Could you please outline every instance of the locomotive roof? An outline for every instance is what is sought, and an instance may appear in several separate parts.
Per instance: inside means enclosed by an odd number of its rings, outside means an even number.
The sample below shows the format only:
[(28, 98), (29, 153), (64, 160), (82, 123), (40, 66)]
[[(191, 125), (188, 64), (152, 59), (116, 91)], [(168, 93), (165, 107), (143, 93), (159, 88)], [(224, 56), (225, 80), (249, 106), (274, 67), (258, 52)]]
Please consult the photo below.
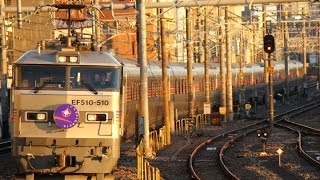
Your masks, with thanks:
[(86, 65), (105, 66), (115, 66), (119, 67), (123, 65), (120, 64), (116, 58), (115, 58), (110, 54), (106, 52), (86, 51), (72, 51), (74, 52), (66, 51), (66, 52), (54, 50), (43, 50), (39, 55), (37, 51), (38, 50), (30, 50), (23, 54), (15, 63), (16, 64), (45, 64), (49, 65), (60, 64), (76, 64), (74, 63), (58, 63), (56, 60), (56, 56), (58, 52), (64, 54), (78, 54), (80, 58), (80, 63), (77, 63), (77, 65)]

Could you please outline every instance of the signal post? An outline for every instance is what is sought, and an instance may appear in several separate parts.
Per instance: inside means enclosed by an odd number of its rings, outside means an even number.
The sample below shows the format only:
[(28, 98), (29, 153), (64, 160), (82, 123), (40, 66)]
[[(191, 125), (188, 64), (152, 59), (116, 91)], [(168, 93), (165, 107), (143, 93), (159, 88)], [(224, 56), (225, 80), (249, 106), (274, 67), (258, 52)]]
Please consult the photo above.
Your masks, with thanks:
[(267, 73), (268, 73), (269, 81), (269, 86), (268, 90), (269, 96), (269, 118), (270, 128), (274, 127), (273, 126), (274, 118), (274, 106), (273, 87), (273, 83), (272, 74), (274, 70), (274, 69), (271, 62), (272, 61), (271, 57), (271, 53), (273, 53), (275, 49), (275, 42), (274, 37), (270, 34), (271, 32), (271, 21), (266, 21), (266, 29), (267, 35), (265, 35), (263, 41), (264, 46), (264, 50), (268, 55), (268, 59), (267, 57), (268, 62)]

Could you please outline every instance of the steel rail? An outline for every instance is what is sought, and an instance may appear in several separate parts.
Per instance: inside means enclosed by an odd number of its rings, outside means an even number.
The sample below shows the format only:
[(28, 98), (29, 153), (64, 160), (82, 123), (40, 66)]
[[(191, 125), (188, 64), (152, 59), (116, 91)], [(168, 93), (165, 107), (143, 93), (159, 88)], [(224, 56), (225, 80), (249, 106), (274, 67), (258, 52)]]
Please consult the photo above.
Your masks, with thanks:
[[(320, 137), (320, 130), (302, 124), (296, 123), (292, 121), (286, 119), (283, 121), (275, 123), (276, 126), (287, 129), (294, 132), (298, 134), (298, 141), (297, 141), (299, 153), (308, 161), (312, 164), (318, 167), (320, 167), (320, 162), (313, 158), (303, 149), (302, 144), (302, 134), (308, 134), (312, 136), (315, 136)], [(284, 122), (300, 128), (308, 129), (310, 131), (308, 132), (303, 132), (297, 129), (298, 128), (291, 127), (288, 125), (282, 124), (280, 123)], [(320, 105), (320, 104), (318, 105), (319, 107)]]
[(246, 135), (255, 133), (256, 131), (260, 129), (269, 127), (269, 125), (266, 125), (262, 127), (258, 127), (244, 133), (233, 138), (223, 145), (221, 149), (220, 150), (219, 155), (219, 159), (220, 165), (225, 173), (232, 179), (240, 180), (240, 178), (235, 175), (227, 166), (224, 162), (223, 157), (224, 157), (224, 153), (229, 147), (230, 146), (237, 140), (245, 137)]
[(294, 132), (298, 134), (298, 140), (297, 142), (298, 146), (298, 150), (301, 155), (308, 161), (312, 164), (318, 167), (320, 167), (320, 162), (313, 158), (307, 153), (303, 150), (302, 145), (302, 136), (300, 131), (290, 127), (277, 123), (275, 123), (276, 126), (287, 129)]
[[(278, 118), (279, 119), (275, 121), (275, 124), (285, 120), (287, 118), (282, 118), (285, 117), (291, 117), (305, 112), (320, 106), (320, 101), (316, 101), (299, 107), (280, 114), (275, 117), (276, 118)], [(223, 169), (227, 174), (227, 175), (233, 179), (241, 179), (231, 172), (225, 164), (223, 160), (224, 153), (230, 145), (232, 145), (237, 139), (244, 138), (247, 134), (251, 134), (255, 132), (257, 130), (255, 129), (251, 131), (250, 131), (247, 133), (242, 134), (230, 140), (225, 144), (223, 146), (220, 151), (220, 155), (219, 156), (220, 163)], [(314, 162), (315, 160), (311, 158), (308, 154), (303, 151), (301, 145), (301, 136), (300, 132), (298, 132), (299, 134), (299, 152), (301, 152), (303, 156), (314, 163), (318, 166), (319, 164)]]
[(2, 155), (8, 151), (9, 150), (11, 150), (11, 140), (5, 139), (6, 140), (1, 140), (0, 143), (0, 155)]
[[(226, 135), (235, 133), (236, 132), (245, 129), (247, 129), (259, 126), (265, 127), (263, 126), (268, 126), (268, 124), (267, 120), (263, 120), (261, 121), (244, 126), (241, 127), (236, 129), (225, 132), (216, 136), (205, 141), (195, 148), (193, 152), (191, 154), (188, 161), (189, 170), (191, 171), (192, 177), (194, 179), (198, 179), (200, 180), (200, 178), (196, 172), (193, 166), (194, 162), (193, 162), (195, 157), (198, 152), (208, 144), (209, 144), (215, 140), (216, 140), (219, 138), (225, 137)], [(232, 174), (230, 171), (226, 170), (226, 171), (231, 173)], [(231, 177), (233, 176), (231, 175), (230, 175)]]
[[(191, 177), (194, 179), (200, 179), (199, 175), (196, 172), (194, 166), (193, 167), (195, 157), (200, 150), (201, 150), (207, 145), (218, 139), (223, 137), (227, 134), (234, 133), (241, 130), (252, 128), (254, 128), (241, 134), (231, 139), (223, 145), (220, 151), (219, 156), (220, 165), (221, 165), (223, 171), (232, 179), (240, 179), (230, 171), (223, 161), (223, 157), (224, 153), (228, 147), (238, 139), (243, 138), (247, 135), (255, 132), (259, 129), (268, 127), (268, 119), (265, 119), (258, 122), (232, 130), (225, 132), (207, 140), (202, 143), (194, 149), (189, 158), (188, 162), (188, 166), (191, 173)], [(309, 110), (314, 108), (320, 105), (320, 101), (315, 101), (298, 107), (285, 112), (279, 114), (274, 117), (276, 118), (275, 123), (284, 120), (288, 117), (291, 117)], [(261, 127), (257, 127), (258, 124)]]

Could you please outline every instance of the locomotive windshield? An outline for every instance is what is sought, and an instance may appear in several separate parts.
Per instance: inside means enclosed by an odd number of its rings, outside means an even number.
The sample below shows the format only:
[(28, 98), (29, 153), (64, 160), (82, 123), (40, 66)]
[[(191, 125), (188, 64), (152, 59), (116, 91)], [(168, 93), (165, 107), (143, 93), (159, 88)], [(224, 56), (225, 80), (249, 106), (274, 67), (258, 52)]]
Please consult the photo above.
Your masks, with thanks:
[(92, 88), (96, 89), (111, 88), (119, 88), (120, 84), (119, 85), (120, 77), (119, 79), (120, 75), (119, 69), (111, 68), (104, 68), (78, 67), (72, 67), (71, 69), (71, 73), (70, 77), (71, 85), (72, 88)]
[(120, 88), (120, 74), (121, 76), (120, 68), (102, 67), (96, 67), (84, 66), (80, 67), (70, 66), (49, 66), (29, 65), (19, 66), (18, 71), (17, 86), (18, 88), (35, 89), (35, 93), (36, 92), (42, 89), (61, 89), (65, 88), (80, 89), (88, 89), (92, 91), (110, 88), (115, 89)]
[(17, 87), (33, 88), (37, 87), (46, 88), (64, 88), (65, 86), (65, 77), (66, 71), (65, 67), (61, 67), (43, 66), (21, 66), (20, 71), (21, 75), (20, 73), (21, 78), (18, 79), (20, 80)]

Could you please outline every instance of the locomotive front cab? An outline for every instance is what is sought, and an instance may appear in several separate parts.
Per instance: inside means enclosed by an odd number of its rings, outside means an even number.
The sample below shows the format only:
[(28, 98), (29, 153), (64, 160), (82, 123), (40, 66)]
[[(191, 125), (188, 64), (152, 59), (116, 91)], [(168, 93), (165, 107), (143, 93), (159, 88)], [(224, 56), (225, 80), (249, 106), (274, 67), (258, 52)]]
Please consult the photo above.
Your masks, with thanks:
[(120, 125), (121, 111), (120, 107), (122, 67), (120, 63), (109, 54), (100, 52), (88, 52), (76, 53), (77, 58), (69, 53), (61, 54), (60, 52), (44, 51), (39, 55), (36, 51), (30, 51), (15, 62), (14, 83), (12, 94), (12, 106), (11, 110), (13, 147), (12, 152), (19, 166), (19, 172), (24, 173), (95, 174), (109, 174), (115, 166), (120, 155)]

